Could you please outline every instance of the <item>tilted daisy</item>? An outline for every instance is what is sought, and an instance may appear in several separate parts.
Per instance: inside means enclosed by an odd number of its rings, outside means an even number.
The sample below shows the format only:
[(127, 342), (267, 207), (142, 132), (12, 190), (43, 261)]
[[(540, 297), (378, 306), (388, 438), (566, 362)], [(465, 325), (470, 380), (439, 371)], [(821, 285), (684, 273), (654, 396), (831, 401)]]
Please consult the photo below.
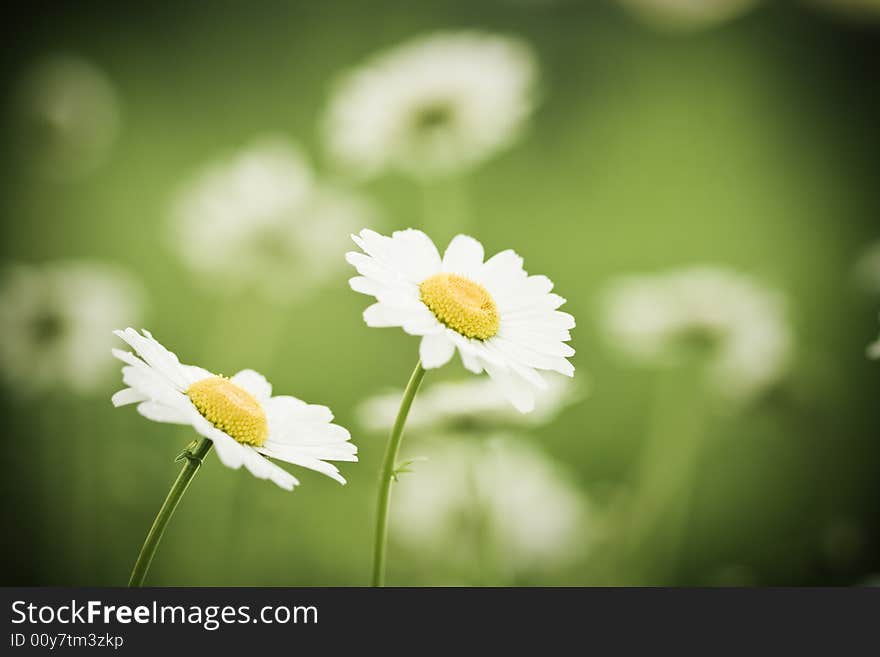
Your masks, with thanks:
[(265, 457), (271, 457), (320, 472), (344, 484), (345, 480), (336, 467), (326, 461), (357, 461), (357, 447), (350, 442), (349, 431), (333, 423), (333, 415), (327, 407), (309, 404), (290, 396), (273, 396), (271, 386), (263, 376), (252, 370), (243, 370), (230, 378), (215, 375), (199, 367), (185, 365), (146, 331), (141, 335), (131, 327), (114, 333), (131, 346), (138, 355), (114, 348), (113, 355), (126, 365), (121, 369), (126, 387), (112, 396), (114, 406), (136, 404), (141, 415), (154, 421), (192, 426), (203, 438), (181, 455), (187, 462), (159, 513), (132, 574), (131, 584), (138, 585), (142, 583), (159, 540), (179, 500), (204, 458), (214, 445), (221, 463), (235, 470), (243, 466), (257, 478), (270, 480), (286, 490), (292, 490), (299, 482), (295, 477)]
[(534, 91), (537, 69), (531, 49), (518, 39), (472, 31), (436, 33), (414, 39), (380, 54), (346, 75), (338, 83), (325, 119), (325, 133), (331, 156), (348, 170), (366, 177), (393, 170), (422, 177), (436, 176), (469, 169), (512, 143), (520, 133), (534, 106)]
[(546, 276), (529, 276), (523, 268), (523, 259), (511, 250), (503, 251), (484, 261), (483, 247), (476, 239), (460, 234), (451, 241), (442, 258), (433, 242), (423, 232), (412, 229), (395, 232), (390, 238), (366, 229), (352, 238), (364, 253), (349, 252), (347, 258), (360, 274), (349, 281), (355, 291), (373, 296), (378, 300), (363, 313), (367, 325), (375, 327), (402, 327), (405, 332), (420, 337), (420, 359), (405, 390), (386, 451), (379, 495), (373, 580), (375, 586), (383, 585), (390, 489), (399, 469), (396, 460), (406, 419), (426, 369), (440, 368), (458, 351), (465, 367), (476, 375), (485, 372), (519, 412), (529, 412), (535, 407), (535, 391), (548, 386), (538, 370), (549, 370), (573, 377), (574, 368), (567, 360), (575, 351), (566, 343), (575, 324), (573, 316), (557, 310), (566, 300), (551, 292), (553, 284)]
[(459, 234), (451, 241), (442, 258), (430, 238), (421, 231), (411, 229), (395, 232), (390, 238), (364, 228), (353, 240), (365, 253), (349, 252), (346, 257), (361, 275), (350, 279), (350, 285), (355, 291), (376, 297), (377, 302), (364, 311), (365, 322), (372, 327), (401, 327), (409, 334), (421, 337), (419, 352), (422, 366), (427, 369), (439, 368), (448, 362), (457, 350), (465, 367), (474, 374), (487, 373), (517, 410), (529, 413), (535, 406), (535, 389), (545, 389), (548, 385), (538, 370), (551, 370), (572, 377), (575, 369), (567, 359), (575, 352), (566, 342), (576, 322), (571, 315), (557, 310), (566, 300), (552, 291), (554, 283), (546, 276), (526, 274), (521, 257), (511, 250), (503, 251), (484, 261), (484, 247), (474, 238)]
[(126, 365), (123, 369), (123, 381), (128, 387), (116, 393), (112, 399), (115, 406), (137, 403), (137, 409), (144, 417), (159, 422), (190, 425), (201, 435), (213, 442), (222, 463), (235, 470), (243, 466), (256, 477), (269, 480), (290, 491), (299, 483), (297, 479), (264, 457), (271, 457), (320, 472), (344, 484), (345, 480), (336, 467), (324, 461), (357, 461), (357, 447), (350, 442), (350, 432), (332, 422), (334, 416), (326, 406), (312, 405), (290, 396), (272, 396), (272, 387), (263, 376), (252, 370), (243, 370), (230, 378), (215, 375), (201, 368), (181, 364), (176, 355), (165, 348), (146, 331), (141, 335), (131, 328), (114, 332), (139, 354), (114, 349), (113, 354)]

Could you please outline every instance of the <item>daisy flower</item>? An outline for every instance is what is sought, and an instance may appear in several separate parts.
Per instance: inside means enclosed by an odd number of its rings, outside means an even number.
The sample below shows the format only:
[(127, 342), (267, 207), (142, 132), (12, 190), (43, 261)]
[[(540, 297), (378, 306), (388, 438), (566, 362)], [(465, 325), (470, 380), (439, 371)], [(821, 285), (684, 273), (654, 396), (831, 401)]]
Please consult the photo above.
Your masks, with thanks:
[(242, 370), (231, 378), (215, 375), (199, 367), (185, 365), (146, 331), (141, 334), (131, 328), (113, 331), (137, 353), (113, 349), (112, 354), (126, 365), (121, 370), (126, 387), (112, 396), (114, 406), (136, 404), (140, 414), (153, 421), (191, 426), (202, 438), (186, 449), (179, 458), (186, 461), (151, 527), (131, 574), (129, 586), (142, 585), (164, 531), (189, 484), (213, 446), (223, 464), (233, 469), (244, 467), (257, 478), (271, 480), (283, 489), (292, 490), (299, 482), (295, 477), (265, 457), (271, 457), (320, 472), (344, 484), (345, 480), (336, 467), (326, 461), (358, 461), (348, 430), (332, 423), (333, 416), (328, 407), (308, 404), (291, 396), (272, 396), (272, 387), (263, 376), (252, 370)]
[(212, 291), (235, 292), (254, 290), (273, 301), (285, 301), (306, 295), (339, 273), (342, 253), (352, 230), (375, 217), (373, 209), (367, 202), (353, 193), (318, 179), (299, 148), (284, 138), (267, 136), (256, 140), (238, 152), (205, 167), (186, 183), (175, 199), (171, 213), (171, 245), (186, 266)]
[(420, 359), (404, 392), (383, 462), (377, 513), (373, 576), (374, 586), (383, 586), (391, 485), (399, 470), (396, 460), (406, 419), (426, 370), (442, 367), (458, 352), (466, 369), (478, 375), (485, 371), (503, 395), (522, 414), (535, 408), (535, 391), (547, 388), (547, 383), (538, 370), (556, 371), (571, 378), (575, 370), (567, 359), (575, 353), (566, 343), (575, 324), (573, 316), (557, 310), (566, 300), (551, 292), (553, 284), (546, 276), (530, 276), (524, 271), (522, 258), (510, 250), (500, 252), (484, 262), (484, 249), (476, 239), (463, 235), (455, 236), (442, 257), (426, 233), (412, 229), (395, 232), (390, 238), (367, 229), (351, 237), (364, 253), (349, 252), (346, 259), (361, 274), (349, 280), (353, 290), (377, 298), (363, 314), (368, 327), (402, 327), (406, 333), (420, 337)]
[(114, 266), (85, 261), (63, 261), (39, 265), (15, 265), (6, 270), (0, 282), (0, 361), (0, 374), (9, 388), (24, 396), (64, 389), (80, 394), (94, 393), (108, 383), (113, 370), (113, 360), (107, 349), (105, 336), (117, 325), (138, 321), (144, 296), (141, 287), (124, 271)]
[(630, 276), (610, 285), (603, 302), (603, 327), (607, 340), (635, 362), (658, 366), (674, 366), (693, 355), (707, 358), (707, 374), (713, 387), (724, 396), (733, 399), (744, 399), (756, 395), (781, 379), (788, 367), (793, 340), (781, 297), (739, 273), (712, 267), (696, 267), (653, 276)]
[(536, 66), (531, 49), (518, 39), (470, 31), (437, 33), (413, 39), (374, 57), (359, 68), (345, 75), (337, 84), (326, 115), (324, 129), (330, 154), (343, 166), (366, 177), (393, 170), (423, 177), (446, 174), (471, 168), (514, 142), (533, 110)]
[(423, 451), (427, 458), (418, 467), (418, 477), (402, 477), (392, 516), (392, 526), (396, 542), (405, 550), (421, 559), (428, 557), (467, 577), (474, 575), (475, 555), (484, 555), (488, 562), (505, 570), (507, 576), (564, 567), (584, 551), (591, 538), (592, 527), (590, 506), (565, 470), (535, 447), (514, 437), (501, 434), (482, 441), (444, 437)]
[[(533, 413), (523, 414), (516, 411), (494, 382), (484, 378), (453, 381), (437, 383), (423, 390), (414, 404), (408, 419), (409, 430), (418, 431), (442, 428), (449, 429), (504, 425), (517, 426), (533, 426), (550, 422), (567, 406), (581, 399), (583, 395), (575, 383), (567, 377), (553, 373), (546, 377), (548, 386), (542, 390), (536, 390), (536, 404)], [(371, 430), (387, 430), (392, 426), (403, 391), (397, 390), (367, 398), (359, 407), (358, 412), (361, 425)]]
[(357, 449), (345, 428), (332, 423), (333, 415), (326, 406), (308, 404), (292, 396), (272, 396), (272, 387), (263, 376), (252, 370), (243, 370), (230, 378), (219, 376), (201, 368), (181, 364), (176, 355), (165, 348), (145, 330), (142, 335), (130, 328), (113, 332), (134, 349), (136, 353), (115, 349), (112, 354), (126, 365), (122, 368), (123, 380), (127, 387), (112, 396), (114, 406), (136, 404), (139, 413), (150, 420), (191, 426), (202, 436), (212, 442), (222, 463), (233, 469), (244, 467), (257, 478), (270, 480), (286, 490), (292, 490), (299, 482), (294, 476), (265, 458), (270, 457), (320, 472), (344, 484), (345, 480), (336, 467), (325, 461), (357, 461)]
[(880, 359), (880, 337), (868, 347), (868, 357), (875, 359)]

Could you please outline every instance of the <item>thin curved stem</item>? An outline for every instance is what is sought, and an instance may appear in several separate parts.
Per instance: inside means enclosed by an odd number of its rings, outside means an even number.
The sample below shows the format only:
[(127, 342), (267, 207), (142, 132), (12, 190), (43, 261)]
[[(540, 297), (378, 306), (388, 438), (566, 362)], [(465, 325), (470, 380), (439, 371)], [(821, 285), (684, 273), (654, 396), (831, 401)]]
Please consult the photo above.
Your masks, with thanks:
[(417, 391), (425, 374), (425, 370), (419, 360), (410, 378), (404, 393), (385, 453), (381, 474), (376, 520), (372, 582), (373, 587), (384, 587), (388, 526), (388, 516), (390, 501), (391, 486), (396, 477), (396, 462), (406, 420)]
[(143, 583), (159, 544), (166, 528), (179, 503), (196, 473), (213, 446), (212, 441), (202, 437), (194, 446), (184, 451), (179, 458), (186, 461), (182, 469), (170, 490), (157, 515), (149, 531), (133, 568), (128, 585), (132, 587), (141, 587)]

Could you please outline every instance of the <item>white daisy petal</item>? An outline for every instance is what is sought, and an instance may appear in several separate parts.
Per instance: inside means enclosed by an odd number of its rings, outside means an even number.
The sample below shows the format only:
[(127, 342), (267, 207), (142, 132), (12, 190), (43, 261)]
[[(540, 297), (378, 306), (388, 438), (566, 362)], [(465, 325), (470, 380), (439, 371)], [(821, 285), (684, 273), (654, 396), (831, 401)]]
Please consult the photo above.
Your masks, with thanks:
[(147, 400), (149, 397), (141, 392), (132, 388), (126, 388), (119, 391), (111, 397), (111, 401), (114, 406), (118, 407)]
[(139, 335), (134, 329), (129, 327), (123, 331), (119, 330), (113, 332), (119, 337), (128, 343), (151, 368), (165, 377), (180, 390), (184, 390), (188, 382), (180, 367), (179, 361), (176, 355), (166, 349), (154, 339), (146, 330), (143, 336)]
[(343, 427), (331, 423), (333, 416), (328, 407), (306, 404), (292, 397), (273, 397), (266, 405), (272, 442), (294, 445), (328, 445), (348, 442), (351, 434)]
[(247, 446), (241, 446), (245, 449), (244, 467), (252, 474), (258, 478), (263, 479), (268, 479), (280, 487), (286, 490), (291, 490), (300, 483), (294, 476), (279, 466), (271, 462), (259, 454), (254, 448)]
[(368, 326), (375, 327), (391, 327), (402, 326), (414, 313), (406, 308), (400, 308), (394, 307), (381, 303), (376, 303), (367, 308), (363, 314), (364, 319)]
[(196, 366), (182, 365), (182, 368), (187, 378), (190, 385), (199, 381), (215, 376), (212, 372)]
[(427, 369), (433, 369), (438, 368), (446, 364), (454, 355), (455, 347), (452, 341), (443, 333), (436, 333), (422, 337), (419, 352), (421, 363)]
[(457, 235), (452, 240), (444, 253), (442, 267), (444, 271), (455, 272), (471, 278), (480, 269), (483, 263), (484, 252), (482, 244), (472, 237), (465, 235)]
[(255, 477), (272, 481), (285, 490), (292, 490), (299, 482), (295, 477), (282, 468), (270, 462), (249, 446), (239, 443), (224, 433), (212, 427), (207, 432), (214, 445), (218, 457), (223, 464), (232, 469), (238, 469), (243, 466)]
[(259, 400), (266, 400), (271, 397), (272, 389), (271, 385), (264, 376), (250, 369), (246, 369), (237, 373), (231, 378), (231, 382), (246, 390)]
[(493, 341), (493, 346), (510, 359), (510, 361), (542, 369), (559, 371), (568, 369), (569, 363), (562, 357), (557, 357), (540, 353), (523, 344), (519, 344), (501, 339)]
[(333, 414), (327, 406), (309, 404), (292, 396), (275, 396), (264, 403), (270, 423), (275, 418), (279, 421), (290, 423), (306, 423), (329, 424), (334, 418)]
[(488, 286), (498, 286), (503, 288), (506, 283), (513, 282), (526, 277), (523, 268), (523, 260), (514, 250), (505, 250), (489, 258), (483, 265), (476, 279)]
[(517, 410), (524, 414), (530, 412), (534, 409), (535, 403), (534, 390), (528, 383), (510, 370), (502, 369), (490, 364), (486, 364), (485, 369), (487, 373), (499, 386), (504, 394)]
[(467, 349), (459, 349), (461, 360), (464, 367), (471, 372), (475, 374), (480, 374), (483, 372), (483, 368), (478, 358)]
[(173, 406), (183, 394), (163, 376), (142, 363), (140, 367), (128, 366), (122, 368), (122, 378), (124, 383), (148, 398), (161, 401), (167, 405)]
[(145, 401), (137, 406), (138, 412), (146, 418), (156, 422), (178, 424), (186, 425), (191, 424), (193, 419), (191, 410), (178, 407), (169, 406), (153, 401)]
[[(314, 470), (330, 477), (344, 485), (346, 481), (337, 468), (331, 464), (304, 453), (297, 447), (289, 445), (268, 441), (263, 447), (258, 448), (261, 453), (287, 462)], [(330, 458), (325, 456), (321, 458)]]
[(388, 288), (377, 280), (369, 278), (365, 276), (357, 276), (349, 279), (349, 284), (352, 289), (357, 292), (370, 295), (377, 296), (381, 293), (385, 292)]
[(412, 317), (403, 322), (401, 326), (405, 332), (411, 335), (422, 336), (444, 332), (446, 330), (444, 325), (438, 321), (434, 315), (421, 303), (417, 310), (412, 310)]
[(131, 352), (122, 350), (115, 348), (111, 348), (111, 354), (117, 359), (129, 365), (136, 366), (144, 362)]
[(421, 281), (439, 268), (441, 260), (437, 248), (426, 234), (419, 230), (413, 229), (394, 232), (392, 236), (392, 255), (394, 259), (394, 263), (404, 274), (408, 280), (417, 283)]
[[(354, 462), (358, 462), (357, 451), (357, 447), (353, 444), (349, 442), (324, 445), (296, 445), (297, 451), (303, 455), (330, 461)], [(278, 443), (272, 442), (270, 446), (278, 445)]]

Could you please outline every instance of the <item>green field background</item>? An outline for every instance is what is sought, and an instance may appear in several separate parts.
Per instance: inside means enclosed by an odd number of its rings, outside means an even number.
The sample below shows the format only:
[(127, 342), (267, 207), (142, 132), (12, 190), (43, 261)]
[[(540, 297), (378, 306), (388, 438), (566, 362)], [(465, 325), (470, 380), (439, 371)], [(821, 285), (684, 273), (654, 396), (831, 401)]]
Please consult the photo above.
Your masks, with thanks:
[[(267, 375), (278, 391), (330, 406), (360, 448), (360, 463), (340, 465), (349, 482), (344, 488), (314, 472), (295, 470), (302, 484), (293, 494), (209, 460), (174, 517), (147, 581), (155, 585), (366, 585), (369, 577), (374, 498), (385, 436), (358, 426), (355, 408), (369, 394), (403, 385), (417, 357), (417, 341), (395, 329), (368, 329), (360, 318), (368, 299), (349, 290), (345, 272), (311, 298), (281, 307), (251, 295), (214, 294), (197, 285), (167, 246), (167, 208), (181, 181), (196, 167), (265, 133), (281, 133), (303, 144), (319, 169), (327, 170), (318, 126), (334, 77), (375, 51), (438, 28), (476, 28), (520, 36), (533, 45), (541, 68), (541, 103), (521, 141), (467, 178), (467, 229), (492, 252), (514, 247), (530, 272), (549, 274), (576, 320), (574, 365), (589, 394), (548, 425), (528, 432), (528, 439), (572, 473), (576, 485), (601, 510), (632, 483), (649, 424), (657, 376), (617, 360), (598, 335), (597, 298), (604, 285), (617, 274), (659, 271), (689, 264), (720, 264), (744, 271), (786, 293), (797, 344), (786, 389), (741, 412), (714, 419), (703, 436), (675, 568), (655, 578), (649, 549), (637, 560), (611, 566), (600, 549), (552, 572), (526, 573), (497, 584), (821, 585), (862, 583), (880, 569), (880, 365), (865, 358), (865, 347), (877, 334), (878, 301), (853, 286), (852, 263), (880, 231), (880, 101), (876, 47), (880, 26), (852, 22), (793, 3), (764, 6), (725, 26), (693, 34), (665, 34), (644, 26), (611, 2), (380, 2), (179, 2), (160, 7), (73, 3), (6, 25), (2, 78), (7, 91), (31, 60), (56, 50), (85, 56), (104, 71), (120, 95), (122, 130), (107, 163), (76, 183), (51, 183), (32, 174), (11, 149), (2, 151), (0, 256), (4, 262), (41, 262), (74, 257), (119, 263), (140, 279), (148, 294), (144, 325), (184, 360), (226, 374), (249, 366)], [(2, 391), (2, 584), (122, 585), (177, 467), (172, 461), (193, 435), (184, 428), (147, 422), (131, 408), (113, 409), (108, 398), (120, 385), (111, 376), (104, 393), (81, 399), (61, 392), (24, 400)], [(422, 203), (417, 186), (391, 175), (362, 188), (379, 206), (378, 231), (421, 226)], [(460, 583), (442, 562), (428, 563), (391, 542), (389, 585)], [(463, 376), (458, 363), (428, 376), (436, 381)], [(444, 245), (453, 231), (437, 227), (432, 236)], [(685, 418), (692, 410), (685, 395), (677, 412)]]

